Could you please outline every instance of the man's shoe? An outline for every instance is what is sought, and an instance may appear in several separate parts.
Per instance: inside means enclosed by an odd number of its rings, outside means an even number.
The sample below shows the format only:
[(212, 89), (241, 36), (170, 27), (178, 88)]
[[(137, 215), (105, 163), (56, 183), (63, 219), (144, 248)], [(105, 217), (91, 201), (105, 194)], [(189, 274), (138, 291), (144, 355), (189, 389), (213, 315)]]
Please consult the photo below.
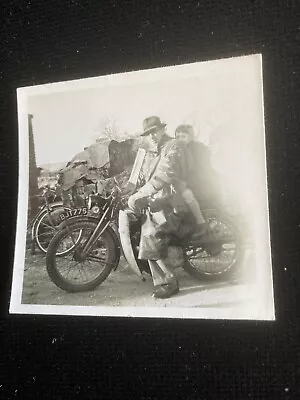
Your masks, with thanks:
[(156, 286), (153, 295), (156, 299), (157, 298), (163, 299), (168, 298), (175, 294), (179, 292), (179, 285), (177, 281), (171, 283), (159, 285)]

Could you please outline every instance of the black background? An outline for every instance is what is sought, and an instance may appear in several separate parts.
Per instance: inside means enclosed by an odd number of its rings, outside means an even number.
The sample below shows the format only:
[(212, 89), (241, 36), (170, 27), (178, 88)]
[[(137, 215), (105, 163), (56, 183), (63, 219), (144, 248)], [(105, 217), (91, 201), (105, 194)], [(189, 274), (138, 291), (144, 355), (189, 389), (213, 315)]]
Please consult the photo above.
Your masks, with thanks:
[[(299, 213), (297, 209), (299, 193), (299, 80), (300, 8), (297, 1), (258, 1), (228, 2), (219, 0), (201, 1), (103, 1), (20, 1), (2, 2), (0, 61), (0, 115), (1, 143), (0, 147), (1, 207), (0, 235), (1, 249), (1, 294), (2, 318), (0, 322), (1, 346), (0, 398), (97, 399), (101, 398), (148, 399), (180, 398), (191, 399), (297, 399), (299, 395), (299, 318)], [(37, 316), (8, 315), (9, 294), (11, 282), (16, 213), (18, 155), (16, 92), (17, 87), (226, 57), (253, 53), (263, 53), (268, 179), (276, 312), (277, 322), (191, 321), (144, 319)]]

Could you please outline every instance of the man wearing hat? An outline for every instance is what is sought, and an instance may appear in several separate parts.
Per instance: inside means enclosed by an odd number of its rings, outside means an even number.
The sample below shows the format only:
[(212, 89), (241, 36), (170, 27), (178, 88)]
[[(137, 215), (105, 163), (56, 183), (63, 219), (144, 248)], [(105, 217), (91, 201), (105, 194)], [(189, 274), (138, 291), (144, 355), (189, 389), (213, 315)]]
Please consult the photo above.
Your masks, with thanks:
[(168, 252), (168, 246), (173, 235), (181, 238), (186, 235), (192, 223), (188, 216), (188, 209), (184, 201), (176, 189), (179, 183), (187, 180), (188, 176), (192, 170), (191, 159), (184, 145), (167, 135), (165, 131), (166, 124), (162, 122), (158, 116), (152, 116), (144, 119), (142, 136), (149, 136), (157, 147), (157, 154), (150, 164), (146, 177), (146, 184), (135, 193), (129, 197), (128, 202), (129, 209), (136, 215), (140, 214), (142, 210), (149, 206), (152, 212), (146, 212), (146, 220), (142, 226), (141, 237), (139, 249), (139, 258), (148, 260), (154, 284), (154, 297), (161, 298), (168, 298), (179, 291), (179, 285), (174, 275), (167, 266)]

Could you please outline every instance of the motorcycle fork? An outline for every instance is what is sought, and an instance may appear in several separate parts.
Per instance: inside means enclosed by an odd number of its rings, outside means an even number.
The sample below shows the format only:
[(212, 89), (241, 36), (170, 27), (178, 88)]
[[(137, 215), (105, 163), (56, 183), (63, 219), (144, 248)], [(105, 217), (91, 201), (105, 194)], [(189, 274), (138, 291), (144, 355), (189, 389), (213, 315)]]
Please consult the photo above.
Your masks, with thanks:
[(108, 226), (110, 222), (111, 216), (107, 219), (106, 217), (109, 211), (109, 207), (108, 207), (103, 214), (96, 227), (94, 231), (89, 238), (85, 244), (81, 251), (81, 257), (87, 257), (92, 247), (96, 241), (106, 229)]

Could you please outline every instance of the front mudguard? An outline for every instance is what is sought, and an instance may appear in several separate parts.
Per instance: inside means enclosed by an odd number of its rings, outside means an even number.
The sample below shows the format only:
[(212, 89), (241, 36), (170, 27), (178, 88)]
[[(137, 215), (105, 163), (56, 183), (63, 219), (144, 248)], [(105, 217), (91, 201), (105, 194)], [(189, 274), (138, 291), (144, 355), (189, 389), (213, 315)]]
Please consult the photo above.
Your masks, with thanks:
[(135, 274), (141, 277), (142, 275), (141, 271), (139, 267), (132, 248), (130, 233), (129, 222), (129, 217), (128, 212), (121, 210), (119, 212), (119, 230), (120, 240), (123, 252), (123, 254), (129, 266)]
[[(58, 227), (59, 230), (65, 229), (68, 227), (72, 227), (70, 226), (74, 223), (83, 222), (89, 221), (87, 222), (94, 222), (98, 223), (99, 222), (99, 218), (91, 216), (74, 216), (62, 222)], [(120, 241), (116, 233), (112, 227), (111, 226), (107, 226), (106, 230), (108, 231), (112, 238), (113, 239), (116, 250), (116, 267), (113, 269), (116, 270), (119, 264), (121, 253), (121, 246)]]

